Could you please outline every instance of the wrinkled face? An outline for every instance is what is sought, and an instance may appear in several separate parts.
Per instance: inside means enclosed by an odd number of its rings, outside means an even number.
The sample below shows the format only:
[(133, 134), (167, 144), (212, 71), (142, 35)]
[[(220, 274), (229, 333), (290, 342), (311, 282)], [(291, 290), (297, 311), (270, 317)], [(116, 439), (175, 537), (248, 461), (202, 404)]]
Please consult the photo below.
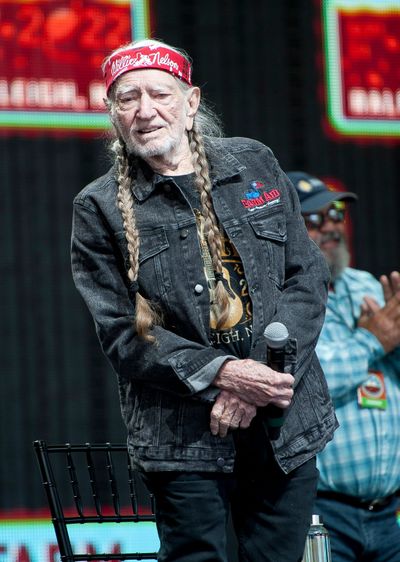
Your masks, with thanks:
[(323, 253), (330, 269), (333, 281), (349, 264), (350, 260), (350, 255), (347, 246), (345, 231), (344, 212), (345, 208), (343, 202), (337, 202), (327, 206), (316, 213), (303, 214), (308, 232), (309, 236), (319, 247)]
[(118, 79), (115, 89), (115, 111), (111, 111), (114, 124), (125, 142), (129, 152), (146, 159), (156, 157), (173, 157), (186, 154), (189, 150), (188, 140), (186, 132), (192, 128), (194, 116), (197, 110), (200, 95), (198, 88), (183, 89), (177, 79), (166, 72), (154, 69), (143, 69), (125, 73)]

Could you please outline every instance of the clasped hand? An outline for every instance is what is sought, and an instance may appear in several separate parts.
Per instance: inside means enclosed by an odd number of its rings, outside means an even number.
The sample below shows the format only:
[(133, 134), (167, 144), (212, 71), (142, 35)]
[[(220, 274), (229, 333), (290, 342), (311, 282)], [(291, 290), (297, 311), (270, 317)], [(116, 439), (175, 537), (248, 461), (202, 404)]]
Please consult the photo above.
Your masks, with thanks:
[(281, 408), (286, 408), (290, 405), (293, 395), (293, 388), (294, 378), (291, 374), (278, 372), (263, 364), (250, 359), (230, 360), (223, 365), (214, 381), (214, 385), (222, 390), (217, 398), (211, 412), (210, 425), (211, 433), (225, 438), (229, 429), (248, 428), (257, 411), (257, 407), (262, 407), (273, 404)]

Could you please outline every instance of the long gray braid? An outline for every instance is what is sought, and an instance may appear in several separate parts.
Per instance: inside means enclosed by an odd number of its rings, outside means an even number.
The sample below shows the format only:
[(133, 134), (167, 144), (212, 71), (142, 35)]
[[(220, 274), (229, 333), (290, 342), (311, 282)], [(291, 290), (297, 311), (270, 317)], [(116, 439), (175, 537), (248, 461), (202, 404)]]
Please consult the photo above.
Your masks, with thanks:
[(160, 323), (160, 316), (158, 311), (154, 305), (153, 305), (140, 294), (138, 284), (139, 260), (139, 249), (140, 243), (139, 232), (136, 225), (136, 219), (134, 209), (134, 202), (132, 188), (132, 177), (131, 168), (125, 146), (122, 141), (118, 139), (113, 144), (112, 149), (116, 156), (118, 174), (117, 179), (118, 183), (117, 204), (121, 212), (128, 250), (130, 268), (129, 266), (128, 275), (131, 286), (135, 295), (135, 324), (138, 335), (149, 341), (154, 341), (154, 337), (148, 332), (153, 325)]
[(227, 291), (224, 283), (222, 265), (222, 249), (223, 239), (222, 234), (219, 228), (212, 202), (211, 195), (211, 184), (209, 172), (209, 168), (204, 146), (203, 138), (198, 129), (195, 120), (192, 130), (188, 132), (190, 146), (195, 174), (195, 186), (200, 195), (202, 213), (205, 220), (204, 226), (205, 230), (205, 234), (209, 248), (216, 282), (215, 293), (215, 303), (218, 309), (216, 329), (220, 329), (225, 323), (229, 315), (230, 303)]

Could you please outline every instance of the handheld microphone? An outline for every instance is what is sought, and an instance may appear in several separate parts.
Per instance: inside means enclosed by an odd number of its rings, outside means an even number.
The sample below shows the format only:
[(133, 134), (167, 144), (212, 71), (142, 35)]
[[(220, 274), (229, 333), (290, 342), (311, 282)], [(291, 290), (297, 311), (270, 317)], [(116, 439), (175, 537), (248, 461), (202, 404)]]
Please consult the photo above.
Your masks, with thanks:
[[(263, 334), (266, 340), (267, 346), (267, 365), (277, 372), (285, 372), (285, 345), (289, 337), (288, 331), (285, 325), (279, 322), (273, 322), (266, 327)], [(280, 427), (283, 423), (283, 410), (275, 405), (271, 404), (267, 406), (267, 425), (270, 427)]]

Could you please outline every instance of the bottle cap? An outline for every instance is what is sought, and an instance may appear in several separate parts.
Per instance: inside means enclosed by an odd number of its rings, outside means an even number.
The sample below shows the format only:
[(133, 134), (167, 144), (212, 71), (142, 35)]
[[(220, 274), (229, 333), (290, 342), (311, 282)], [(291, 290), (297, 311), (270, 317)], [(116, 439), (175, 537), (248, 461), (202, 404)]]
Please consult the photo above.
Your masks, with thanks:
[(313, 514), (312, 516), (312, 520), (311, 524), (314, 525), (322, 525), (323, 523), (322, 516), (318, 514)]

